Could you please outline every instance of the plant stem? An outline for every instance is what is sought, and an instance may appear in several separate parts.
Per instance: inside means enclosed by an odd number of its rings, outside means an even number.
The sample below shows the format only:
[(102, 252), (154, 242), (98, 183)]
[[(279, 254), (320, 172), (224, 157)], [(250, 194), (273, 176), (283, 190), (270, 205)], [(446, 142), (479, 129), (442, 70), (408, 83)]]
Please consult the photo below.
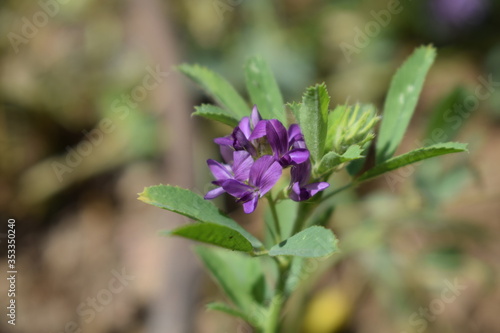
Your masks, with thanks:
[(314, 202), (300, 202), (297, 215), (292, 232), (290, 236), (294, 235), (302, 230), (309, 216), (313, 211), (315, 207), (317, 207), (318, 203)]
[[(290, 272), (291, 262), (288, 258), (280, 257), (273, 257), (278, 265), (279, 271), (274, 294), (268, 309), (268, 317), (263, 329), (263, 333), (278, 333), (280, 328), (280, 317), (284, 303), (286, 302), (287, 296), (285, 290), (287, 278)], [(294, 224), (292, 235), (302, 231), (309, 216), (319, 205), (338, 193), (351, 187), (357, 185), (357, 183), (353, 182), (334, 191), (323, 197), (317, 197), (317, 200), (312, 202), (301, 202), (298, 207), (297, 215)], [(273, 218), (276, 233), (275, 239), (279, 244), (282, 235), (278, 215), (276, 209), (276, 203), (271, 196), (267, 196)]]
[(354, 181), (329, 193), (322, 198), (322, 201), (324, 201), (345, 190), (358, 185), (360, 183), (358, 183)]
[(274, 225), (275, 229), (275, 233), (274, 237), (277, 244), (281, 242), (281, 238), (282, 236), (279, 218), (276, 209), (276, 204), (272, 197), (270, 196), (269, 195), (268, 200), (269, 204), (273, 218)]
[(290, 268), (290, 262), (286, 261), (279, 264), (279, 273), (275, 293), (273, 297), (269, 306), (268, 319), (264, 328), (263, 333), (278, 333), (280, 325), (280, 317), (282, 308), (286, 300), (285, 289), (286, 283), (288, 276)]

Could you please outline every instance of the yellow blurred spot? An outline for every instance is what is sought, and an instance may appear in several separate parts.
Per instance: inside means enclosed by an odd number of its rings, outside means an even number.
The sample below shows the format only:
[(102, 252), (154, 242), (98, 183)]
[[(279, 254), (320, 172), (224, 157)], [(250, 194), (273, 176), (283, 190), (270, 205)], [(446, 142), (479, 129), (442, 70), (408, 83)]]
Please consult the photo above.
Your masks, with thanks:
[(350, 313), (351, 304), (347, 295), (336, 288), (328, 288), (317, 293), (306, 307), (306, 309), (303, 324), (303, 333), (329, 333), (336, 332), (346, 321)]

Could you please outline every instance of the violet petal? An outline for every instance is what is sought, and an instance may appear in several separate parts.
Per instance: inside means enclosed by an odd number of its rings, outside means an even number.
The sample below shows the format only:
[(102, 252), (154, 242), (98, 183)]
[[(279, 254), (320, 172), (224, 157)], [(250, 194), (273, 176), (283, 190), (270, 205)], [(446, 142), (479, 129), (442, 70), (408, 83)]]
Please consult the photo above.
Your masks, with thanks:
[(225, 193), (225, 191), (222, 187), (218, 187), (218, 188), (208, 191), (204, 197), (205, 200), (210, 200), (215, 198), (219, 196), (224, 193)]
[(216, 179), (217, 180), (224, 180), (232, 178), (231, 170), (230, 170), (229, 166), (225, 165), (222, 164), (212, 159), (208, 159), (210, 160), (207, 160), (207, 164), (211, 172)]
[(244, 181), (248, 180), (251, 167), (253, 165), (254, 161), (250, 153), (244, 151), (234, 151), (233, 156), (234, 161), (232, 169), (233, 169), (235, 179), (240, 181)]
[(260, 120), (256, 125), (252, 133), (249, 138), (249, 140), (254, 140), (263, 137), (267, 134), (266, 130), (266, 126), (267, 120)]
[(254, 105), (252, 109), (251, 115), (250, 117), (251, 121), (251, 125), (254, 129), (258, 123), (258, 122), (262, 120), (262, 118), (258, 110), (257, 105)]
[(247, 139), (249, 138), (251, 134), (250, 119), (249, 117), (243, 117), (240, 121), (238, 126), (244, 134)]
[(233, 136), (229, 135), (224, 137), (216, 138), (214, 140), (215, 143), (222, 146), (231, 146), (234, 144), (234, 140)]
[(256, 194), (251, 200), (246, 202), (243, 204), (244, 212), (248, 214), (253, 212), (256, 208), (258, 203), (258, 197)]
[(231, 195), (239, 199), (247, 197), (249, 195), (256, 191), (253, 187), (246, 184), (237, 180), (232, 179), (228, 179), (222, 183), (222, 186), (225, 191)]
[(325, 182), (319, 182), (317, 183), (312, 183), (305, 186), (304, 189), (307, 190), (311, 197), (318, 193), (318, 192), (322, 191), (326, 189), (330, 186), (329, 183)]
[(267, 139), (276, 156), (279, 157), (283, 156), (288, 150), (288, 135), (286, 129), (281, 122), (275, 119), (270, 119), (272, 120), (267, 121), (266, 126)]
[(293, 166), (292, 167), (290, 172), (291, 174), (291, 182), (294, 183), (298, 183), (302, 186), (306, 184), (309, 180), (310, 176), (310, 163), (311, 162), (307, 161), (306, 162)]
[(266, 155), (258, 159), (253, 165), (250, 171), (249, 183), (254, 186), (259, 188), (261, 196), (262, 196), (266, 193), (274, 186), (281, 176), (282, 172), (282, 168), (280, 164), (272, 157), (274, 156)]
[(306, 149), (293, 149), (285, 154), (281, 160), (285, 162), (284, 166), (301, 164), (305, 162), (309, 159), (309, 151)]

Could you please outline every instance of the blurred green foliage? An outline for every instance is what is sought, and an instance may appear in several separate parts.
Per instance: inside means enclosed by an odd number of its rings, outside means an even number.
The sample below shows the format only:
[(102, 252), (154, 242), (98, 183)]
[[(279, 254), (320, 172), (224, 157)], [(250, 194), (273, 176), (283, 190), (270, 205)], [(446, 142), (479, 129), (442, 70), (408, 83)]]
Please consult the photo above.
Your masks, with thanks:
[[(47, 200), (55, 200), (56, 211), (70, 205), (58, 195), (75, 188), (82, 191), (90, 182), (131, 166), (134, 161), (159, 159), (167, 142), (159, 142), (160, 128), (146, 101), (133, 108), (124, 120), (113, 110), (113, 103), (139, 84), (145, 74), (145, 55), (126, 43), (127, 27), (124, 13), (128, 2), (91, 0), (61, 4), (60, 10), (30, 38), (23, 35), (23, 16), (32, 22), (33, 14), (43, 10), (37, 1), (10, 1), (0, 3), (0, 99), (0, 210), (5, 214), (32, 215), (35, 222), (48, 224), (58, 217), (46, 206)], [(488, 10), (459, 24), (432, 9), (430, 1), (401, 1), (402, 10), (348, 62), (339, 46), (343, 42), (354, 45), (357, 31), (364, 31), (369, 22), (377, 22), (373, 14), (388, 9), (388, 1), (342, 0), (221, 1), (227, 10), (221, 12), (212, 0), (176, 1), (163, 2), (166, 9), (161, 13), (176, 32), (178, 49), (183, 51), (182, 62), (198, 63), (221, 73), (243, 91), (244, 81), (240, 66), (250, 55), (261, 54), (275, 74), (285, 100), (299, 100), (304, 86), (323, 81), (327, 83), (333, 103), (377, 101), (379, 110), (394, 70), (416, 45), (434, 43), (439, 49), (439, 56), (426, 85), (415, 118), (410, 124), (411, 139), (404, 144), (414, 147), (410, 140), (425, 140), (440, 120), (428, 121), (433, 116), (450, 108), (441, 98), (458, 99), (473, 95), (480, 75), (500, 80), (499, 1), (482, 0)], [(492, 244), (499, 235), (498, 224), (483, 221), (498, 222), (498, 208), (481, 212), (481, 206), (462, 217), (450, 213), (464, 204), (498, 199), (498, 192), (463, 199), (464, 192), (472, 192), (471, 182), (478, 177), (486, 179), (482, 186), (499, 187), (496, 174), (483, 174), (484, 170), (495, 170), (498, 160), (488, 159), (489, 166), (459, 156), (444, 160), (430, 160), (403, 174), (395, 174), (397, 181), (394, 187), (383, 181), (368, 185), (337, 199), (330, 225), (343, 242), (339, 244), (344, 254), (333, 272), (317, 269), (316, 289), (336, 284), (355, 306), (341, 305), (350, 310), (343, 323), (344, 331), (373, 332), (377, 322), (384, 331), (410, 330), (409, 316), (441, 293), (442, 280), (464, 277), (472, 291), (447, 307), (445, 313), (429, 324), (427, 332), (472, 332), (476, 329), (491, 332), (499, 326), (497, 316), (488, 314), (498, 303), (498, 250)], [(449, 141), (455, 136), (472, 138), (471, 157), (484, 158), (497, 152), (481, 153), (482, 148), (496, 140), (500, 115), (500, 94), (498, 87), (460, 122), (462, 130), (445, 128)], [(67, 147), (74, 149), (86, 138), (83, 131), (91, 132), (106, 116), (119, 125), (63, 182), (58, 182), (51, 163), (67, 158)], [(210, 122), (196, 122), (198, 129), (215, 137), (227, 128), (209, 127)], [(29, 41), (13, 47), (9, 33), (18, 34)], [(193, 105), (208, 99), (199, 92)], [(38, 216), (36, 206), (42, 206), (47, 215)], [(450, 95), (459, 84), (464, 86), (464, 91)], [(330, 331), (343, 329), (335, 326)]]

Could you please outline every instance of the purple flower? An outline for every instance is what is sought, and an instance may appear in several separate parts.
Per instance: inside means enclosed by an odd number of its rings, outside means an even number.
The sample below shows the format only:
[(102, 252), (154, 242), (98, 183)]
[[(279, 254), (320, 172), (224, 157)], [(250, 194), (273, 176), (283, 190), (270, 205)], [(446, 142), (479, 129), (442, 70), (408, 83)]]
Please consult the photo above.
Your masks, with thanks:
[(225, 164), (209, 159), (207, 163), (215, 179), (212, 183), (217, 187), (205, 194), (205, 199), (213, 199), (224, 193), (228, 193), (242, 202), (245, 213), (250, 213), (255, 210), (259, 199), (271, 190), (281, 176), (283, 168), (291, 166), (292, 181), (290, 185), (290, 199), (297, 201), (303, 201), (309, 199), (317, 193), (327, 188), (329, 184), (324, 182), (308, 184), (311, 172), (309, 157), (310, 155), (305, 143), (303, 135), (299, 126), (293, 123), (287, 130), (281, 122), (275, 119), (267, 120), (262, 119), (255, 105), (250, 116), (242, 118), (238, 125), (229, 136), (218, 138), (214, 140), (219, 146)]
[(245, 150), (254, 156), (256, 156), (257, 152), (255, 148), (255, 143), (251, 136), (254, 135), (258, 137), (261, 137), (265, 135), (265, 125), (266, 121), (263, 121), (256, 105), (254, 106), (250, 117), (243, 117), (233, 131), (231, 135), (215, 139), (214, 142), (222, 147), (226, 146), (238, 151), (241, 150)]
[(239, 202), (243, 202), (243, 206), (245, 213), (250, 213), (255, 210), (259, 199), (272, 189), (281, 176), (282, 172), (282, 168), (278, 162), (270, 155), (265, 155), (256, 160), (250, 168), (248, 182), (246, 182), (236, 179), (236, 177), (227, 179), (222, 181), (221, 185), (224, 191), (237, 198)]
[(321, 182), (308, 184), (310, 176), (311, 170), (310, 162), (308, 161), (298, 165), (292, 166), (291, 171), (291, 191), (289, 195), (292, 200), (297, 201), (304, 201), (309, 199), (313, 196), (319, 192), (324, 190), (330, 186), (327, 182)]
[(305, 142), (302, 146), (303, 140), (302, 134), (298, 125), (291, 125), (288, 132), (281, 122), (275, 119), (272, 119), (266, 122), (266, 133), (268, 142), (272, 149), (275, 159), (284, 167), (292, 165), (297, 165), (306, 162), (309, 158), (309, 152), (305, 147)]
[(249, 177), (249, 173), (251, 168), (254, 163), (252, 156), (247, 151), (234, 151), (232, 165), (226, 164), (222, 164), (212, 159), (206, 160), (209, 168), (216, 180), (211, 183), (218, 186), (218, 187), (210, 191), (205, 195), (204, 199), (213, 199), (226, 192), (223, 188), (222, 185), (224, 181), (229, 180), (246, 181)]

